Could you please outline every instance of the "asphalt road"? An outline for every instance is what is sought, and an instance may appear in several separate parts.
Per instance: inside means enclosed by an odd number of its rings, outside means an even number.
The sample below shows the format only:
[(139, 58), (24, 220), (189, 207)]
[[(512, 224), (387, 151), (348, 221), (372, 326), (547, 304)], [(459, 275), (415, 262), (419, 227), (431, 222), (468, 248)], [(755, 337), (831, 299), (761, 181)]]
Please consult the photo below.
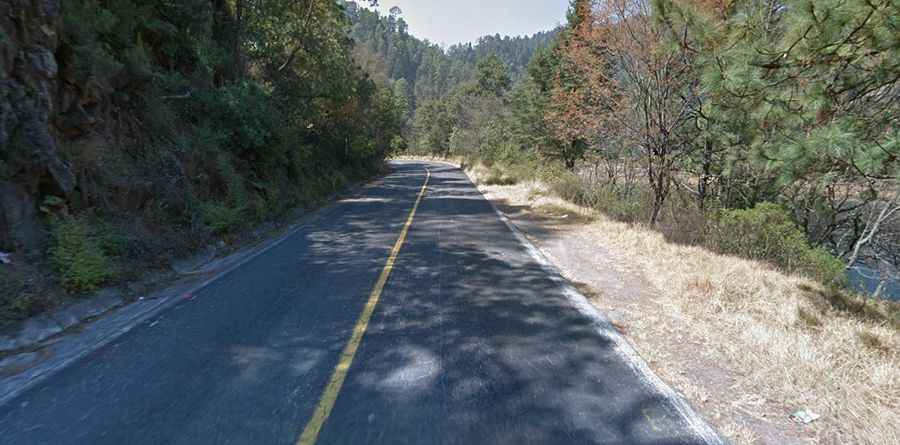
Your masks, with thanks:
[(65, 369), (0, 408), (0, 444), (295, 444), (309, 423), (424, 182), (426, 166), (432, 173), (429, 185), (334, 404), (317, 437), (318, 444), (576, 444), (698, 444), (716, 440), (714, 433), (685, 406), (645, 373), (644, 365), (581, 303), (502, 220), (461, 171), (442, 164), (397, 163), (393, 173), (317, 215), (289, 239), (195, 294), (195, 299), (181, 303)]

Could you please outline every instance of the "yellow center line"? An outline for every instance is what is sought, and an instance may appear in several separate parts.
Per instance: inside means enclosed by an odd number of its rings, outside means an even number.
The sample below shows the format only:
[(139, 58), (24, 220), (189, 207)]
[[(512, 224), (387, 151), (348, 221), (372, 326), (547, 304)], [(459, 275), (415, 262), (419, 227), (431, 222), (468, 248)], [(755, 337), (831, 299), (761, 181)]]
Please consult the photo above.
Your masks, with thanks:
[(399, 253), (403, 245), (418, 208), (426, 191), (432, 173), (426, 168), (427, 175), (425, 181), (409, 214), (404, 226), (370, 295), (365, 307), (358, 320), (351, 336), (342, 353), (329, 382), (321, 397), (314, 413), (297, 442), (297, 445), (314, 445), (322, 427), (327, 420), (335, 403), (347, 374), (363, 337), (366, 331), (371, 317), (378, 303), (385, 285), (392, 271)]

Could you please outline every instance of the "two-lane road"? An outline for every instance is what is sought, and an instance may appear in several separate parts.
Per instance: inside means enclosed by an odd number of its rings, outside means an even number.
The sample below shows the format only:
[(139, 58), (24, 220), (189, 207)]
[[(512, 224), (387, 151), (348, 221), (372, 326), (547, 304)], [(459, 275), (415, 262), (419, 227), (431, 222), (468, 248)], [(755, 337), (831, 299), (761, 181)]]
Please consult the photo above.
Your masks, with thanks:
[(0, 444), (295, 444), (299, 442), (324, 444), (563, 444), (586, 443), (635, 444), (697, 444), (717, 442), (717, 435), (651, 374), (625, 343), (512, 231), (461, 171), (441, 163), (395, 163), (391, 174), (310, 219), (304, 227), (282, 243), (197, 293), (196, 298), (173, 307), (0, 407)]

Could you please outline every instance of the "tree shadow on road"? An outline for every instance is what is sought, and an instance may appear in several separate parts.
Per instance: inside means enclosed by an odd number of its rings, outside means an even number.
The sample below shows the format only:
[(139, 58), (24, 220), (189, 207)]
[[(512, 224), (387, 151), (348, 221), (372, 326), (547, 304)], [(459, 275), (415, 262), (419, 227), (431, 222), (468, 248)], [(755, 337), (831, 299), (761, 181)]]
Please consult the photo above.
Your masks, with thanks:
[(433, 171), (433, 186), (419, 213), (323, 435), (324, 443), (586, 443), (683, 444), (705, 443), (696, 437), (672, 404), (641, 377), (616, 349), (620, 346), (602, 333), (608, 328), (577, 310), (546, 268), (531, 258), (472, 185), (449, 170)]

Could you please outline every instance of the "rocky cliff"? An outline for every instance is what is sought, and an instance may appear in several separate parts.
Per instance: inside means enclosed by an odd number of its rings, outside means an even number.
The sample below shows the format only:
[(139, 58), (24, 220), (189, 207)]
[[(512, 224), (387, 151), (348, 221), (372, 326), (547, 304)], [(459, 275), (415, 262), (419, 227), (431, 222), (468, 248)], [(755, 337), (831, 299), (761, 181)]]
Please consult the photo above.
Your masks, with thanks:
[(69, 195), (76, 186), (75, 178), (67, 162), (61, 158), (57, 144), (58, 130), (54, 123), (62, 113), (81, 107), (79, 98), (73, 96), (61, 77), (57, 56), (61, 18), (60, 0), (0, 0), (0, 250), (33, 250), (41, 247), (46, 239), (37, 220), (38, 200), (45, 195)]

